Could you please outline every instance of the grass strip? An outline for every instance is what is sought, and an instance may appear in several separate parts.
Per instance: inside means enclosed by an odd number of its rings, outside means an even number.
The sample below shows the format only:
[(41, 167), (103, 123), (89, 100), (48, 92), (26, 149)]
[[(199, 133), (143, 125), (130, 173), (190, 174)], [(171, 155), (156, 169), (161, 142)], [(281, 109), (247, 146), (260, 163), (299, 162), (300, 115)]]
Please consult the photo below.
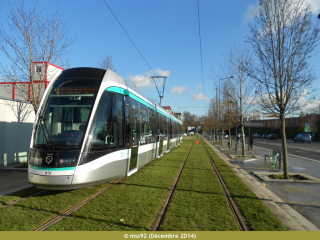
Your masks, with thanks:
[(94, 199), (82, 208), (75, 212), (64, 220), (48, 229), (52, 231), (144, 231), (149, 230), (155, 218), (180, 167), (184, 160), (193, 140), (184, 139), (184, 143), (178, 147), (171, 149), (170, 153), (165, 154), (160, 158), (155, 160), (125, 180), (123, 183), (116, 186)]
[(0, 197), (0, 207), (4, 205), (8, 204), (12, 202), (20, 199), (21, 198), (26, 197), (35, 193), (36, 193), (43, 190), (42, 189), (38, 189), (34, 187), (30, 187), (7, 195), (3, 196)]
[(242, 212), (250, 226), (252, 230), (257, 231), (287, 231), (287, 228), (285, 226), (275, 215), (247, 186), (233, 171), (218, 155), (207, 143), (204, 143), (223, 179), (234, 199), (237, 205)]
[(47, 191), (36, 196), (32, 197), (10, 206), (5, 207), (0, 209), (0, 231), (29, 231), (34, 229), (57, 215), (67, 209), (90, 196), (104, 187), (110, 183), (106, 183), (95, 186), (91, 188), (87, 188), (69, 191)]
[(167, 231), (238, 231), (240, 230), (234, 217), (231, 211), (226, 198), (216, 175), (205, 152), (202, 144), (194, 144), (191, 152), (185, 166), (175, 192), (172, 199), (163, 224), (160, 230)]

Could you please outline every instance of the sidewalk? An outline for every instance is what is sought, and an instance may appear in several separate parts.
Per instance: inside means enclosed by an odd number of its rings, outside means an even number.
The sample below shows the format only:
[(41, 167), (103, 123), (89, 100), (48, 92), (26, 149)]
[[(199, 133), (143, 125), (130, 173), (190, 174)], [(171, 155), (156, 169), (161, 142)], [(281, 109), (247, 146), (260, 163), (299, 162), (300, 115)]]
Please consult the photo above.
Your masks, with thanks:
[(16, 192), (29, 187), (30, 187), (34, 186), (28, 182), (28, 179), (27, 168), (19, 168), (4, 167), (0, 168), (0, 197), (6, 195)]
[[(264, 175), (280, 173), (276, 170), (271, 169), (269, 157), (265, 163), (265, 154), (269, 154), (271, 151), (258, 147), (254, 147), (252, 151), (247, 151), (247, 144), (246, 147), (246, 155), (254, 157), (244, 159), (235, 157), (235, 149), (229, 150), (227, 146), (227, 140), (224, 139), (222, 146), (217, 143), (209, 144), (220, 156), (236, 173), (256, 194), (275, 214), (291, 231), (319, 231), (320, 225), (320, 179), (318, 179), (319, 171), (310, 170), (300, 167), (298, 170), (299, 176), (305, 174), (313, 181), (304, 181), (282, 180), (272, 180)], [(290, 174), (297, 173), (293, 167), (288, 170)], [(241, 145), (238, 145), (238, 150), (237, 155), (242, 155), (241, 149)], [(293, 163), (298, 160), (290, 157), (288, 162)], [(319, 163), (314, 163), (319, 170)], [(298, 161), (296, 165), (300, 163)]]

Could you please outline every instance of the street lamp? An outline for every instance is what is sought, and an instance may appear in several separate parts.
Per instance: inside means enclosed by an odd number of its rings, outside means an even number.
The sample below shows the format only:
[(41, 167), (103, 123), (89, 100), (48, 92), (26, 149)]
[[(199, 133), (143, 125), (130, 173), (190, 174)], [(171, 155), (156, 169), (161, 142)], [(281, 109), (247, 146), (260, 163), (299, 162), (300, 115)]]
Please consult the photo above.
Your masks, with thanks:
[(236, 104), (236, 124), (235, 131), (236, 129), (235, 144), (235, 154), (237, 154), (237, 119), (238, 115), (237, 108), (238, 110), (237, 102), (230, 100), (228, 103)]
[(222, 144), (222, 131), (221, 127), (220, 112), (220, 81), (223, 80), (233, 78), (233, 76), (229, 76), (231, 77), (223, 78), (219, 79), (219, 112), (218, 110), (219, 118), (219, 129), (221, 134), (219, 134), (219, 142), (221, 146)]

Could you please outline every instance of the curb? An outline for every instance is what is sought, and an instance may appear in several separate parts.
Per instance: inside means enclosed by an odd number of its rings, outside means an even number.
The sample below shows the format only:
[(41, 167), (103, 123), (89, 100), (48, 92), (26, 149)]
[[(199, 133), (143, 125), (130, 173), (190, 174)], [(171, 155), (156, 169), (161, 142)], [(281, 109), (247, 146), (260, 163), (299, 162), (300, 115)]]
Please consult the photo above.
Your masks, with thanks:
[(228, 158), (219, 150), (205, 139), (206, 142), (221, 158), (237, 175), (257, 196), (261, 200), (278, 218), (290, 231), (320, 231), (318, 228), (311, 223), (304, 217), (292, 208), (281, 199), (268, 189), (262, 185), (259, 181), (254, 178), (248, 173), (244, 171), (241, 167), (234, 165), (230, 163)]

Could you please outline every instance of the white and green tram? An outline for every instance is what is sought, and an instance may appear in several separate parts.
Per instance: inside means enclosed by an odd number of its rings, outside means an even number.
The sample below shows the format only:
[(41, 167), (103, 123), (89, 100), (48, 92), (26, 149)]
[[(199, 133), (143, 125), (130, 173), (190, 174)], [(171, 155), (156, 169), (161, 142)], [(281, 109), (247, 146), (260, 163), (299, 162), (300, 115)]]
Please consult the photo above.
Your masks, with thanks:
[(28, 181), (39, 188), (44, 189), (64, 190), (82, 188), (125, 177), (134, 173), (143, 166), (182, 143), (182, 122), (159, 106), (153, 103), (122, 78), (112, 71), (93, 68), (72, 68), (64, 71), (52, 80), (46, 90), (39, 106), (31, 138), (28, 164)]

